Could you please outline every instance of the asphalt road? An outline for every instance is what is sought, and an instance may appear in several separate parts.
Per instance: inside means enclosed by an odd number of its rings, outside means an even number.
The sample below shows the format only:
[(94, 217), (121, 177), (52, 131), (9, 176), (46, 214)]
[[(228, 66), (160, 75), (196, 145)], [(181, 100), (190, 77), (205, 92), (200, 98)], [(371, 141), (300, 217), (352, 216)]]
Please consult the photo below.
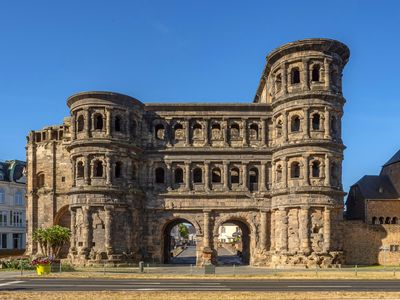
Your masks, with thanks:
[[(170, 263), (175, 264), (188, 264), (186, 265), (192, 264), (196, 264), (196, 246), (189, 246), (177, 256), (171, 259)], [(232, 253), (228, 250), (222, 247), (221, 247), (217, 249), (218, 253), (218, 257), (217, 258), (219, 265), (241, 265), (242, 263), (241, 258), (236, 255)]]
[(22, 278), (4, 279), (0, 281), (0, 293), (3, 291), (400, 291), (400, 281), (396, 280), (221, 280), (217, 278), (210, 280), (201, 280), (195, 279), (191, 280), (159, 279), (137, 279), (133, 280), (99, 279), (48, 279), (26, 278)]

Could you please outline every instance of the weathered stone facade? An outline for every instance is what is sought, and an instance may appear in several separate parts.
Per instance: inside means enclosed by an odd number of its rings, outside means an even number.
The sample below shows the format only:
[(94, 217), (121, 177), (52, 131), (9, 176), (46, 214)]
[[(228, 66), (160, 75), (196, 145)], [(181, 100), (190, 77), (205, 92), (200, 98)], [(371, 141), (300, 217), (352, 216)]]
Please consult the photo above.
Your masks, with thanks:
[(28, 253), (37, 252), (37, 245), (32, 242), (32, 231), (39, 227), (55, 224), (70, 224), (72, 232), (71, 244), (67, 252), (74, 263), (89, 264), (106, 260), (112, 263), (145, 260), (159, 262), (168, 262), (168, 230), (178, 222), (184, 220), (194, 225), (197, 235), (197, 265), (214, 262), (219, 226), (226, 222), (237, 224), (243, 232), (243, 256), (252, 265), (315, 265), (328, 266), (342, 262), (342, 234), (343, 195), (341, 180), (341, 168), (344, 147), (341, 138), (341, 119), (345, 100), (341, 92), (341, 73), (349, 57), (349, 49), (340, 42), (326, 39), (308, 39), (284, 45), (270, 53), (253, 104), (144, 104), (133, 98), (112, 92), (86, 92), (74, 95), (67, 100), (71, 113), (61, 126), (53, 126), (29, 133), (27, 149), (28, 171)]

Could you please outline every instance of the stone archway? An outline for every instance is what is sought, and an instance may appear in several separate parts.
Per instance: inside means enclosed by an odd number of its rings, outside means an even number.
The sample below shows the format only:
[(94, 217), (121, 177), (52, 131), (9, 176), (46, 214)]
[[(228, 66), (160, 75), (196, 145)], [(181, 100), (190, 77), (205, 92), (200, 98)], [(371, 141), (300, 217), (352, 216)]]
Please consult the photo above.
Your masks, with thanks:
[[(217, 259), (217, 264), (238, 264), (249, 265), (251, 262), (251, 244), (252, 240), (251, 236), (252, 228), (248, 223), (248, 222), (239, 218), (224, 218), (215, 224), (214, 231), (214, 244), (218, 254)], [(235, 231), (238, 235), (234, 236), (238, 239), (235, 241), (226, 241), (220, 238), (220, 229), (224, 227), (232, 227), (236, 227)], [(231, 258), (223, 256), (232, 256)], [(231, 254), (226, 255), (229, 251)]]
[[(71, 227), (71, 214), (69, 210), (69, 206), (67, 205), (65, 206), (64, 206), (56, 213), (53, 224), (68, 228), (69, 230)], [(70, 242), (68, 241), (62, 248), (59, 254), (59, 258), (67, 258), (70, 246)]]
[[(162, 245), (163, 249), (162, 254), (162, 262), (165, 264), (196, 264), (198, 260), (198, 242), (197, 235), (199, 234), (198, 225), (196, 222), (192, 222), (185, 218), (177, 218), (170, 221), (165, 224), (162, 230)], [(184, 240), (180, 244), (176, 239), (176, 233), (171, 232), (176, 229), (179, 224), (186, 224), (194, 230), (189, 233), (189, 238)]]

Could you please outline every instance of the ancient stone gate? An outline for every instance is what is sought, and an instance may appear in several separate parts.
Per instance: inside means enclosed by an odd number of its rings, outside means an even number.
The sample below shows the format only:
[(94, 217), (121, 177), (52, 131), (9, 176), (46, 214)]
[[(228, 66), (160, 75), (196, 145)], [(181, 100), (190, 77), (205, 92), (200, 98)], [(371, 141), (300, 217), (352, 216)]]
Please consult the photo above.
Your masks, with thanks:
[(253, 103), (215, 103), (145, 104), (131, 97), (111, 92), (85, 92), (71, 96), (67, 102), (71, 115), (59, 126), (52, 126), (29, 133), (27, 148), (28, 172), (28, 254), (39, 251), (32, 239), (32, 230), (70, 219), (72, 235), (68, 256), (76, 264), (117, 263), (143, 260), (165, 262), (165, 229), (179, 219), (192, 223), (197, 232), (197, 261), (199, 265), (215, 262), (215, 247), (218, 235), (218, 227), (225, 222), (236, 222), (246, 234), (247, 255), (250, 265), (314, 265), (329, 266), (342, 261), (342, 243), (341, 230), (343, 206), (343, 194), (341, 180), (341, 168), (344, 147), (341, 138), (341, 123), (344, 101), (341, 85), (342, 70), (349, 58), (349, 49), (340, 42), (327, 39), (309, 39), (287, 44), (271, 52), (268, 56)]

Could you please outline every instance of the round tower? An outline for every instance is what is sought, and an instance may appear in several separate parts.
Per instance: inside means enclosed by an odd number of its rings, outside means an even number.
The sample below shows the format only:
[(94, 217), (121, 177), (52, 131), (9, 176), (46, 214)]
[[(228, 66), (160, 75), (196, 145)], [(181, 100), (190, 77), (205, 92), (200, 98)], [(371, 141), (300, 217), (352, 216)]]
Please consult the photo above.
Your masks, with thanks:
[(340, 226), (343, 212), (343, 193), (341, 179), (344, 146), (341, 137), (341, 121), (345, 100), (342, 95), (341, 77), (343, 69), (349, 58), (349, 50), (347, 46), (335, 40), (323, 39), (308, 39), (286, 44), (268, 54), (266, 67), (264, 71), (265, 89), (263, 95), (258, 102), (270, 103), (272, 107), (272, 145), (273, 149), (272, 162), (271, 241), (271, 260), (273, 265), (284, 266), (284, 265), (329, 266), (340, 263), (342, 259), (341, 232)]
[(143, 104), (135, 99), (121, 94), (106, 92), (84, 92), (72, 96), (68, 99), (67, 103), (71, 111), (71, 140), (67, 147), (70, 157), (72, 168), (72, 187), (69, 194), (72, 230), (70, 257), (74, 262), (85, 264), (92, 264), (106, 259), (110, 262), (120, 262), (136, 256), (138, 249), (135, 248), (138, 231), (133, 228), (140, 228), (138, 213), (143, 195), (138, 187), (138, 176), (141, 150), (140, 143), (140, 126), (143, 114)]

